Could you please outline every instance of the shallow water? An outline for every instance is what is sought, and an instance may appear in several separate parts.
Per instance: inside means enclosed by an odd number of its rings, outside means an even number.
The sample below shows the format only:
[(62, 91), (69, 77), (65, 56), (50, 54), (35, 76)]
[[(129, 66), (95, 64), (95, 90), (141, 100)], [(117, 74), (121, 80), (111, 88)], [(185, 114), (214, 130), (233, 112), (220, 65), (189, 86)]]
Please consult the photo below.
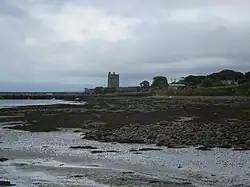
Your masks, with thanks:
[(0, 99), (0, 108), (10, 108), (22, 106), (45, 105), (65, 104), (70, 104), (74, 105), (79, 104), (84, 104), (84, 102), (80, 102), (68, 101), (52, 99), (50, 100), (40, 100), (26, 99), (18, 100), (20, 99), (14, 100), (8, 100)]
[[(195, 186), (229, 186), (238, 185), (247, 186), (250, 182), (250, 151), (233, 151), (230, 149), (221, 149), (217, 148), (210, 151), (199, 151), (192, 147), (180, 149), (172, 149), (164, 148), (160, 151), (146, 151), (141, 154), (135, 154), (129, 150), (133, 148), (154, 147), (154, 145), (107, 143), (102, 143), (94, 141), (82, 140), (80, 133), (72, 133), (73, 129), (63, 130), (59, 132), (39, 133), (33, 133), (0, 129), (0, 147), (1, 155), (11, 159), (8, 161), (0, 164), (0, 176), (11, 181), (18, 186), (33, 186), (39, 186), (39, 184), (45, 184), (53, 186), (68, 186), (72, 185), (85, 186), (108, 186), (117, 184), (117, 179), (124, 177), (129, 179), (145, 181), (145, 180), (170, 181), (181, 183), (191, 183)], [(91, 150), (75, 149), (68, 148), (75, 145), (89, 145), (98, 147), (98, 150), (115, 150), (119, 153), (108, 153), (92, 154)], [(79, 174), (84, 176), (78, 178), (72, 177)], [(131, 174), (124, 176), (128, 171), (134, 171)], [(129, 181), (133, 187), (139, 185)]]

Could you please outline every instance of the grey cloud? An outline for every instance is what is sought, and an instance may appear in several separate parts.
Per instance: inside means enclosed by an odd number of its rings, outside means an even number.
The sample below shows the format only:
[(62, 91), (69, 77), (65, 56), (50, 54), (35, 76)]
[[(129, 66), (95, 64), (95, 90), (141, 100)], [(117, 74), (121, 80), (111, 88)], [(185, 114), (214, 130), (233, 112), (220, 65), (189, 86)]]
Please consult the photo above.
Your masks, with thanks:
[(194, 9), (204, 7), (211, 7), (226, 6), (230, 5), (234, 7), (238, 7), (242, 9), (246, 9), (250, 6), (250, 2), (247, 0), (241, 0), (237, 1), (233, 0), (191, 0), (187, 1), (179, 0), (157, 0), (157, 2), (154, 0), (133, 0), (133, 2), (122, 1), (106, 0), (105, 1), (101, 0), (95, 0), (91, 1), (87, 0), (73, 0), (74, 3), (80, 6), (91, 6), (100, 8), (104, 10), (109, 14), (113, 14), (121, 16), (130, 17), (138, 17), (148, 19), (151, 17), (158, 17), (163, 15), (161, 14), (167, 14), (170, 10), (179, 9), (186, 9), (190, 8)]
[[(91, 61), (104, 62), (106, 63), (112, 61), (115, 63), (125, 64), (127, 63), (131, 64), (160, 63), (170, 63), (188, 60), (190, 61), (197, 58), (222, 58), (231, 59), (239, 63), (245, 63), (250, 57), (249, 48), (250, 50), (250, 27), (246, 28), (249, 32), (245, 30), (241, 31), (241, 28), (236, 28), (237, 33), (234, 28), (228, 28), (223, 32), (219, 32), (215, 30), (210, 31), (206, 26), (200, 26), (194, 23), (185, 24), (183, 23), (174, 24), (168, 23), (150, 24), (137, 25), (133, 30), (134, 34), (137, 39), (137, 43), (132, 40), (121, 41), (116, 43), (108, 43), (108, 49), (105, 54), (101, 49), (101, 43), (99, 43), (99, 47), (95, 50), (89, 47), (86, 51), (82, 51), (83, 56), (86, 55), (85, 57)], [(95, 55), (91, 55), (90, 51), (95, 51)]]
[[(145, 79), (151, 80), (154, 75), (166, 75), (169, 79), (194, 74), (204, 74), (228, 68), (244, 71), (250, 71), (250, 19), (244, 16), (235, 21), (230, 21), (231, 17), (214, 17), (204, 12), (200, 21), (168, 20), (170, 11), (190, 8), (195, 10), (201, 7), (220, 8), (224, 6), (230, 6), (240, 12), (245, 12), (248, 16), (250, 1), (213, 1), (173, 1), (161, 0), (157, 1), (143, 0), (136, 0), (132, 2), (109, 0), (105, 1), (99, 0), (88, 1), (76, 0), (68, 1), (50, 0), (23, 0), (9, 1), (0, 1), (0, 66), (0, 74), (1, 82), (17, 83), (22, 85), (26, 83), (45, 86), (47, 83), (50, 90), (53, 86), (48, 85), (64, 84), (57, 90), (67, 87), (71, 89), (93, 85), (106, 85), (106, 76), (108, 71), (115, 71), (120, 73), (122, 85), (136, 85), (141, 81)], [(134, 18), (140, 21), (126, 28), (128, 37), (115, 41), (109, 41), (99, 38), (90, 39), (83, 41), (61, 41), (56, 32), (48, 26), (46, 22), (37, 17), (33, 17), (27, 10), (35, 7), (45, 14), (48, 12), (57, 13), (70, 4), (74, 4), (80, 7), (88, 7), (99, 8), (105, 12), (104, 16), (116, 16), (120, 18)], [(37, 89), (37, 85), (30, 88)], [(85, 34), (84, 30), (81, 34)]]
[(23, 10), (21, 9), (17, 6), (16, 5), (14, 1), (10, 0), (1, 0), (0, 3), (0, 16), (7, 16), (20, 17), (20, 16), (22, 17), (27, 15), (27, 13)]
[[(148, 78), (149, 80), (156, 74), (164, 74), (171, 77), (175, 77), (179, 78), (181, 74), (185, 75), (188, 73), (209, 73), (212, 71), (228, 68), (238, 69), (239, 66), (243, 70), (249, 67), (248, 59), (250, 59), (249, 47), (249, 36), (248, 32), (244, 31), (235, 32), (229, 28), (222, 33), (215, 30), (209, 31), (206, 26), (202, 27), (195, 24), (190, 24), (186, 25), (183, 23), (175, 24), (148, 24), (144, 24), (135, 26), (137, 27), (132, 29), (137, 40), (136, 44), (133, 40), (125, 40), (114, 43), (90, 41), (83, 46), (69, 43), (63, 43), (54, 48), (57, 50), (62, 50), (62, 53), (68, 52), (72, 54), (80, 60), (87, 62), (91, 65), (89, 69), (84, 67), (84, 62), (78, 70), (66, 70), (61, 72), (62, 76), (73, 77), (96, 77), (105, 78), (106, 72), (114, 70), (120, 72), (122, 76), (131, 79), (139, 80)], [(223, 63), (215, 59), (223, 59)], [(140, 68), (146, 67), (150, 64), (149, 68)]]

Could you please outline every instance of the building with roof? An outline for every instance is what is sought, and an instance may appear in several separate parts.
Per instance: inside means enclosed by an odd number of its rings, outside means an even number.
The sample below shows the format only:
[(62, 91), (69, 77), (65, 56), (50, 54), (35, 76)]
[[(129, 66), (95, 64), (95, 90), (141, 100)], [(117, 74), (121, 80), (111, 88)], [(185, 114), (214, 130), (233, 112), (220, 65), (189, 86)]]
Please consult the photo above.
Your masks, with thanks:
[(167, 88), (172, 89), (176, 89), (174, 90), (180, 89), (185, 87), (185, 84), (173, 83), (169, 84), (169, 87)]

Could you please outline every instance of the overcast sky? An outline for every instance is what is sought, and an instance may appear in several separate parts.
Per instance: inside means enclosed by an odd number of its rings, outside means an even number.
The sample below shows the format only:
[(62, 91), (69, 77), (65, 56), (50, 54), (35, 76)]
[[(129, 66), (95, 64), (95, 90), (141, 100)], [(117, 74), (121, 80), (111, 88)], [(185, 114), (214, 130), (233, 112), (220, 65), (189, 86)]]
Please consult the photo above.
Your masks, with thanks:
[(204, 74), (229, 68), (245, 72), (250, 70), (250, 0), (130, 0), (0, 0), (0, 91), (31, 91), (52, 90), (56, 91), (69, 90), (84, 90), (84, 87), (105, 86), (107, 82), (106, 76), (109, 71), (119, 72), (122, 86), (136, 85), (144, 79), (151, 80), (154, 75), (165, 75), (169, 80), (192, 74)]

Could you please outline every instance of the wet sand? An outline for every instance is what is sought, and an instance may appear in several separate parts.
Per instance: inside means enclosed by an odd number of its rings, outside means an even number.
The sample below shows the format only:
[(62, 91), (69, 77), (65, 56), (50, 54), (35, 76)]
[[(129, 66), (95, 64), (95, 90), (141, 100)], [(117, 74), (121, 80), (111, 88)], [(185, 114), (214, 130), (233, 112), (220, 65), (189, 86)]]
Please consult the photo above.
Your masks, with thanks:
[[(231, 149), (216, 148), (210, 151), (199, 151), (192, 147), (180, 149), (167, 148), (161, 147), (162, 150), (156, 151), (147, 151), (135, 154), (129, 150), (156, 146), (152, 145), (134, 144), (104, 143), (80, 139), (80, 133), (73, 133), (74, 129), (64, 130), (59, 132), (39, 133), (33, 133), (22, 131), (16, 131), (1, 129), (1, 155), (10, 160), (0, 163), (0, 174), (2, 179), (10, 181), (11, 183), (21, 187), (28, 186), (128, 186), (165, 186), (169, 187), (186, 186), (234, 186), (238, 185), (247, 186), (250, 182), (250, 161), (249, 159), (250, 151), (234, 151)], [(90, 149), (70, 149), (69, 147), (75, 145), (88, 145), (99, 148), (97, 150), (115, 150), (120, 152), (114, 153), (108, 153), (92, 154)]]

